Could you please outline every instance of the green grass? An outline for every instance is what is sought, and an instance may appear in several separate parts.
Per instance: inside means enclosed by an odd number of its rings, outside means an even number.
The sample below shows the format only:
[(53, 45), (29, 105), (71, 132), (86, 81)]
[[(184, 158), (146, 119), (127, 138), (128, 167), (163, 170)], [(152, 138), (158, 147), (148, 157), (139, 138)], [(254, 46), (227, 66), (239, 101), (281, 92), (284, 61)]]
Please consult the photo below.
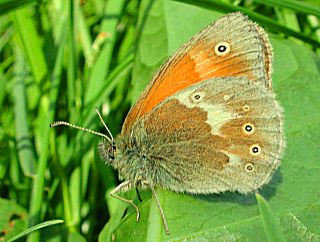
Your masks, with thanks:
[[(81, 4), (77, 1), (21, 1), (8, 0), (0, 2), (0, 165), (0, 241), (25, 235), (22, 240), (33, 241), (84, 241), (109, 240), (113, 237), (118, 241), (198, 240), (219, 241), (272, 241), (272, 235), (287, 241), (319, 241), (320, 204), (318, 195), (319, 171), (320, 107), (320, 55), (320, 6), (318, 1), (272, 1), (156, 0), (85, 0)], [(116, 172), (102, 162), (98, 157), (96, 148), (99, 138), (83, 132), (63, 127), (50, 129), (49, 124), (56, 120), (65, 120), (91, 129), (105, 131), (94, 111), (96, 106), (102, 111), (103, 117), (114, 135), (120, 132), (122, 123), (129, 109), (159, 66), (183, 43), (202, 28), (223, 14), (238, 10), (242, 11), (265, 28), (270, 35), (275, 54), (273, 79), (275, 92), (285, 111), (287, 147), (280, 170), (276, 173), (271, 183), (258, 191), (267, 201), (258, 195), (256, 200), (254, 195), (245, 196), (233, 193), (197, 197), (158, 189), (158, 194), (172, 233), (167, 237), (164, 233), (162, 223), (151, 223), (160, 219), (156, 205), (149, 191), (141, 191), (142, 203), (138, 199), (135, 191), (127, 193), (126, 197), (132, 197), (139, 206), (142, 218), (136, 223), (134, 210), (123, 203), (109, 196), (109, 191), (119, 183)]]

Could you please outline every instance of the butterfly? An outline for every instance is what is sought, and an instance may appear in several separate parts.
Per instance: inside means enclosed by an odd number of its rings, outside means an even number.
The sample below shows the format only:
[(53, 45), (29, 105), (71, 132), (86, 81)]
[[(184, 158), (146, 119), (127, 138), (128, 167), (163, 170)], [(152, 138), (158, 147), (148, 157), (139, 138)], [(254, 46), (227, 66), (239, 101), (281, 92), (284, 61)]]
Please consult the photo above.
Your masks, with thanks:
[[(133, 188), (150, 189), (155, 197), (164, 225), (166, 233), (169, 234), (168, 225), (154, 188), (159, 187), (177, 192), (186, 192), (192, 194), (209, 194), (227, 191), (235, 191), (244, 194), (255, 191), (268, 182), (279, 165), (285, 145), (282, 108), (276, 99), (272, 86), (272, 47), (264, 30), (240, 12), (224, 15), (194, 36), (177, 50), (159, 69), (129, 112), (123, 125), (121, 133), (114, 139), (98, 112), (100, 119), (108, 131), (107, 135), (84, 129), (104, 137), (98, 148), (102, 159), (117, 170), (123, 182), (111, 192), (112, 196), (130, 204), (136, 209), (137, 221), (139, 217), (139, 208), (131, 201), (118, 195)], [(52, 126), (62, 125), (77, 126), (59, 121)]]

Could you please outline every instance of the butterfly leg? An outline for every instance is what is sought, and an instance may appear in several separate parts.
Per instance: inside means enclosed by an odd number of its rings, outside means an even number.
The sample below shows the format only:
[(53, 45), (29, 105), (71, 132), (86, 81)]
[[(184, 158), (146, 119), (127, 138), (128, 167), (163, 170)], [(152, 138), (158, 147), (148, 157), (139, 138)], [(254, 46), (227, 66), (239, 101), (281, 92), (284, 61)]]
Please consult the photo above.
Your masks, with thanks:
[(110, 194), (111, 196), (129, 204), (135, 208), (136, 212), (136, 219), (138, 222), (140, 215), (139, 210), (137, 206), (137, 205), (134, 204), (133, 200), (129, 200), (122, 197), (115, 193), (118, 193), (125, 192), (131, 189), (132, 185), (130, 182), (131, 181), (125, 181), (119, 185), (114, 189), (110, 192)]
[(150, 188), (156, 201), (157, 206), (161, 215), (163, 223), (165, 229), (165, 233), (168, 235), (170, 234), (168, 226), (166, 219), (164, 215), (164, 213), (161, 206), (157, 195), (155, 191), (154, 187), (150, 186)]

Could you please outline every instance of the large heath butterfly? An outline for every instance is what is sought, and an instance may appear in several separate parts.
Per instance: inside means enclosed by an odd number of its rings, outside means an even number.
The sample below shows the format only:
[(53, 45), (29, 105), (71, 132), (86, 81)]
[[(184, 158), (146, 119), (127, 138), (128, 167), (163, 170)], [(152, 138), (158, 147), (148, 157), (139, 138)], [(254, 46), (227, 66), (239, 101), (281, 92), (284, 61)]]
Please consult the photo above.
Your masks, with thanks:
[[(99, 147), (102, 159), (117, 170), (123, 182), (111, 192), (111, 195), (134, 206), (139, 219), (139, 209), (132, 201), (117, 195), (134, 187), (151, 190), (157, 202), (167, 234), (169, 231), (165, 217), (155, 191), (155, 186), (177, 192), (185, 192), (193, 194), (207, 194), (228, 191), (236, 191), (244, 194), (255, 191), (270, 180), (273, 173), (279, 165), (284, 146), (284, 138), (282, 108), (276, 100), (272, 88), (271, 74), (272, 70), (272, 49), (267, 36), (263, 29), (238, 12), (222, 17), (194, 36), (185, 44), (160, 68), (126, 117), (121, 134), (114, 139), (103, 121), (109, 135), (92, 132), (104, 137)], [(63, 125), (76, 126), (60, 121), (51, 126)]]

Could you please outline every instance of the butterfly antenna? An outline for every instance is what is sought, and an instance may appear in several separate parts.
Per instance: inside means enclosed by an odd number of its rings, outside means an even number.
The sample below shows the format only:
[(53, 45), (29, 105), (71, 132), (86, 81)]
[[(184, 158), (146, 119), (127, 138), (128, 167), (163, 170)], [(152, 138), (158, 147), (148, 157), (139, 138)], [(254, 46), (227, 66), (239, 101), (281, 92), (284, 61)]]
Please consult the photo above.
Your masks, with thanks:
[(114, 140), (114, 138), (111, 132), (107, 126), (102, 118), (102, 117), (97, 107), (95, 109), (97, 114), (98, 114), (99, 117), (101, 122), (104, 126), (111, 138), (112, 143), (111, 141), (112, 144)]
[(62, 126), (66, 126), (70, 127), (84, 131), (94, 134), (98, 136), (100, 136), (104, 138), (110, 142), (112, 145), (113, 139), (112, 135), (111, 138), (112, 136), (112, 140), (106, 135), (102, 133), (97, 132), (89, 129), (72, 124), (69, 123), (64, 121), (57, 121), (55, 122), (51, 124), (50, 123), (50, 127)]

